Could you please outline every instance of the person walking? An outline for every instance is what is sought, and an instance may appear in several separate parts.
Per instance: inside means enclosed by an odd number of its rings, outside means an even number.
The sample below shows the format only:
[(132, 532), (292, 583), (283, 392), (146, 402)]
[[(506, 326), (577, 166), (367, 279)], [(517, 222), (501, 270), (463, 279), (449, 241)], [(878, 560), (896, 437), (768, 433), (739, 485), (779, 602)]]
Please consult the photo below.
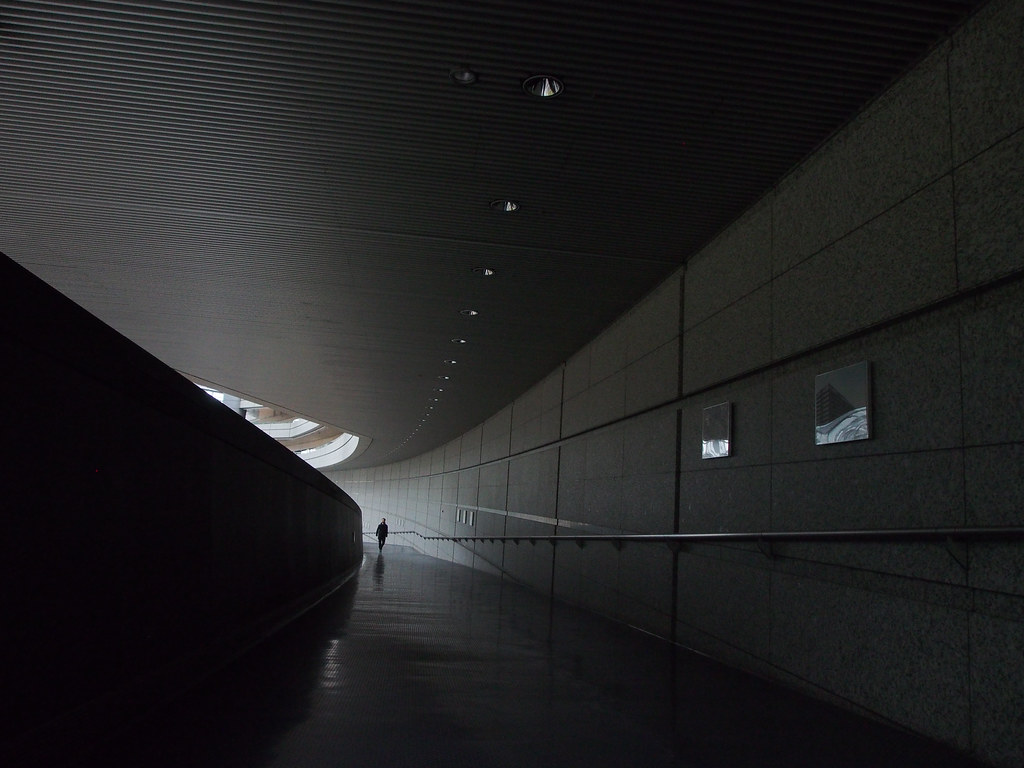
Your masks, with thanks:
[(385, 518), (382, 518), (380, 523), (376, 529), (376, 536), (378, 540), (379, 548), (379, 552), (383, 547), (388, 534), (388, 526)]

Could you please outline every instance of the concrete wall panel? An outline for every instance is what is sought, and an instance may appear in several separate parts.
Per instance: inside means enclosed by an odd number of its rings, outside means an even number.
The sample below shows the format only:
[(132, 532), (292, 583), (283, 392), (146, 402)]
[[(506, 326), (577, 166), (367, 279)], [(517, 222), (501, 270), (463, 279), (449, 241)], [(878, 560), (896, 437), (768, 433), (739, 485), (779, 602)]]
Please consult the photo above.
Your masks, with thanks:
[(564, 370), (563, 397), (567, 400), (584, 392), (591, 384), (590, 368), (591, 364), (591, 345), (587, 345), (574, 355), (566, 362)]
[(972, 614), (970, 628), (971, 656), (971, 726), (975, 749), (995, 765), (1008, 766), (1024, 765), (1024, 719), (1019, 715), (1024, 709), (1024, 664), (1020, 663), (1024, 655), (1024, 633), (1021, 629), (1021, 620), (1011, 621), (980, 614)]
[(959, 167), (956, 172), (957, 259), (961, 287), (971, 287), (1024, 268), (1024, 132), (1019, 131), (1009, 138)]
[(592, 386), (621, 371), (626, 367), (627, 359), (628, 333), (628, 324), (621, 319), (614, 323), (591, 343), (591, 356), (589, 382)]
[(969, 446), (1024, 441), (1024, 377), (1021, 372), (1024, 343), (1024, 287), (1018, 282), (979, 301), (978, 310), (969, 314), (962, 323), (963, 355), (964, 438)]
[(431, 474), (438, 474), (445, 471), (445, 448), (442, 446), (431, 452), (430, 467)]
[(625, 413), (630, 414), (668, 402), (676, 398), (678, 391), (679, 369), (679, 345), (677, 340), (672, 340), (634, 362), (626, 369), (625, 390)]
[(948, 176), (888, 210), (780, 276), (773, 286), (772, 305), (773, 355), (782, 358), (953, 294), (957, 288), (952, 207), (952, 183)]
[(620, 531), (622, 527), (624, 508), (624, 486), (623, 477), (594, 478), (586, 480), (583, 490), (583, 516), (580, 521), (596, 528), (595, 533), (611, 533)]
[(780, 184), (774, 201), (773, 270), (778, 276), (902, 201), (951, 170), (948, 112), (947, 45), (935, 50), (929, 58), (874, 102), (864, 112)]
[(1020, 31), (1024, 22), (1024, 6), (1017, 0), (995, 0), (980, 10), (974, 20), (955, 34), (949, 61), (954, 162), (959, 165), (1004, 139), (1024, 125), (1024, 79), (1019, 75), (1024, 68), (1024, 53), (1021, 44)]
[(771, 484), (772, 474), (769, 465), (758, 466), (722, 467), (714, 471), (684, 473), (680, 478), (680, 533), (705, 533), (763, 531), (772, 529), (770, 517), (772, 496)]
[(699, 650), (714, 652), (724, 645), (762, 659), (769, 658), (770, 626), (770, 571), (719, 559), (713, 548), (703, 547), (697, 552), (680, 554), (678, 573), (678, 629), (680, 641)]
[(672, 553), (664, 545), (639, 544), (625, 546), (619, 554), (617, 591), (620, 597), (619, 615), (624, 623), (645, 628), (663, 637), (671, 637), (672, 595)]
[(588, 436), (585, 440), (586, 449), (585, 468), (585, 475), (586, 479), (616, 478), (622, 476), (625, 458), (625, 447), (626, 430), (624, 426), (618, 426), (598, 431)]
[(507, 504), (508, 478), (508, 461), (482, 466), (480, 472), (478, 505), (482, 508), (504, 510)]
[(621, 485), (622, 493), (622, 515), (618, 525), (623, 532), (642, 534), (664, 534), (673, 532), (676, 483), (675, 471), (655, 474), (629, 475), (623, 477)]
[(444, 471), (451, 472), (458, 470), (460, 468), (461, 446), (462, 440), (461, 436), (444, 445)]
[(511, 432), (511, 421), (513, 406), (509, 405), (500, 411), (484, 423), (481, 439), (481, 450), (480, 461), (485, 462), (509, 456)]
[(567, 398), (562, 408), (561, 433), (563, 437), (569, 436), (583, 432), (591, 426), (590, 415), (591, 390), (585, 390), (580, 394)]
[(632, 363), (647, 355), (666, 344), (678, 338), (680, 331), (680, 322), (682, 286), (682, 277), (680, 273), (669, 278), (637, 305), (625, 318), (627, 325), (627, 363)]
[(675, 410), (663, 409), (631, 419), (622, 429), (622, 454), (621, 473), (632, 476), (657, 475), (675, 472), (676, 466), (675, 442), (677, 414)]
[(472, 508), (478, 505), (479, 493), (480, 467), (472, 467), (474, 468), (463, 470), (458, 473), (458, 495), (457, 499), (459, 507), (468, 507)]
[(956, 526), (962, 523), (963, 476), (961, 451), (936, 451), (923, 453), (855, 457), (797, 464), (783, 464), (772, 467), (772, 527), (776, 530), (835, 530)]
[(722, 311), (687, 331), (683, 339), (683, 361), (682, 388), (684, 395), (742, 373), (753, 370), (768, 363), (772, 354), (772, 290), (770, 286), (758, 290), (740, 299)]
[(590, 395), (587, 405), (586, 421), (583, 428), (591, 428), (605, 424), (624, 417), (625, 411), (625, 399), (626, 377), (625, 372), (621, 371), (608, 377), (593, 385), (588, 391)]
[(966, 449), (964, 462), (966, 505), (966, 521), (968, 525), (981, 526), (1018, 525), (1021, 519), (1020, 510), (1024, 509), (1024, 472), (1020, 472), (1024, 464), (1024, 445), (1016, 443), (1003, 445), (987, 446)]
[[(970, 545), (969, 556), (970, 560), (969, 581), (972, 586), (1003, 597), (1007, 595), (1024, 596), (1024, 548), (1001, 542), (977, 542)], [(978, 610), (996, 613), (1004, 617), (1024, 621), (1024, 602), (1018, 601), (1006, 600), (1004, 604), (989, 606), (982, 602), (978, 603)]]
[(460, 444), (460, 449), (459, 464), (460, 468), (473, 467), (477, 466), (481, 460), (481, 448), (483, 427), (480, 425), (466, 433), (462, 437)]
[(557, 495), (558, 457), (557, 449), (523, 456), (511, 460), (509, 464), (508, 510), (536, 516), (554, 518)]
[(968, 620), (964, 612), (824, 582), (776, 574), (772, 586), (772, 661), (808, 680), (812, 680), (832, 691), (877, 711), (888, 713), (918, 731), (969, 749)]
[(771, 280), (772, 228), (772, 203), (770, 196), (762, 200), (719, 236), (686, 266), (683, 328), (688, 330), (708, 319), (767, 284)]

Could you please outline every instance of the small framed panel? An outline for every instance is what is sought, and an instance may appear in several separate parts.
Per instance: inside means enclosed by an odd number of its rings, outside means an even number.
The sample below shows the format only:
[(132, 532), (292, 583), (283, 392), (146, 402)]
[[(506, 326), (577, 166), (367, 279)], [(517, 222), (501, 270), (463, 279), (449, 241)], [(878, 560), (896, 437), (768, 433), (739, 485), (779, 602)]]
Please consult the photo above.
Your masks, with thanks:
[(731, 401), (703, 408), (702, 429), (702, 459), (708, 459), (728, 457), (731, 453)]
[(815, 443), (819, 445), (869, 439), (870, 435), (870, 364), (866, 361), (815, 376)]

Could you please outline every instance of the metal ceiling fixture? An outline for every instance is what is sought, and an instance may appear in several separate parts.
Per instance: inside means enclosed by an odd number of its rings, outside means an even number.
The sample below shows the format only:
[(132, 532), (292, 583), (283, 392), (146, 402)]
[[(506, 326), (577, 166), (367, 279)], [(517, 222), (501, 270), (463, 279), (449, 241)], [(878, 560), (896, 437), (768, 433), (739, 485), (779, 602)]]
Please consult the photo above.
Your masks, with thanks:
[(543, 99), (549, 99), (558, 95), (562, 92), (564, 87), (561, 80), (551, 75), (535, 75), (525, 79), (522, 84), (523, 90), (528, 94), (535, 97)]
[[(1, 250), (172, 367), (364, 436), (366, 449), (347, 463), (352, 469), (416, 457), (476, 427), (543, 379), (679, 268), (982, 5), (982, 0), (924, 0), (619, 4), (578, 0), (559, 2), (558, 15), (574, 25), (531, 23), (551, 15), (551, 2), (517, 0), (513, 25), (508, 2), (475, 3), (470, 24), (462, 4), (361, 0), (357, 3), (107, 2), (64, 0), (58, 3), (0, 3), (0, 146)], [(399, 451), (422, 407), (424, 379), (459, 393)], [(445, 347), (462, 308), (483, 306), (468, 345)], [(439, 351), (471, 350), (473, 358), (442, 366)]]
[(457, 84), (462, 85), (470, 85), (475, 83), (478, 79), (477, 73), (463, 65), (452, 69), (449, 73), (450, 79)]

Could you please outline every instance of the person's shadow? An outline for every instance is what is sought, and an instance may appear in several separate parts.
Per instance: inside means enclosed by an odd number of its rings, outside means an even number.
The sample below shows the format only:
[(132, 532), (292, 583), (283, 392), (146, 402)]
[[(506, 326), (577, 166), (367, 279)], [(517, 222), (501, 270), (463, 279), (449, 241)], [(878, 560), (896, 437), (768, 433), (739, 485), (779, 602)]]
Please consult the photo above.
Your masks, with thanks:
[(375, 564), (373, 578), (375, 591), (383, 590), (383, 580), (385, 568), (385, 563), (382, 554), (379, 554)]

